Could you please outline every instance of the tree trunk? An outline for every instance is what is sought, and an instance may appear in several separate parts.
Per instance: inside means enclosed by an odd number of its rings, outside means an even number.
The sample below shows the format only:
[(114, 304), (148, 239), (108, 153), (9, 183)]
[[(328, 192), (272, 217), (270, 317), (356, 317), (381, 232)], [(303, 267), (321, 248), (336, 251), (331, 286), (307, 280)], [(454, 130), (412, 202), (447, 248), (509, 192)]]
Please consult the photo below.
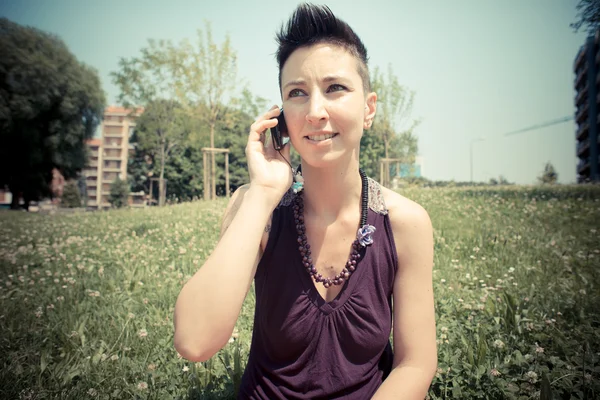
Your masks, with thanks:
[[(384, 178), (387, 185), (388, 186), (390, 186), (390, 164), (387, 162), (383, 164), (386, 166), (385, 171), (385, 178)], [(388, 159), (389, 157), (389, 143), (388, 136), (386, 135), (384, 136), (384, 140), (385, 158)]]
[[(211, 151), (210, 153), (211, 163), (211, 194), (210, 199), (215, 201), (216, 197), (216, 160), (215, 153)], [(214, 119), (210, 123), (210, 145), (213, 150), (215, 146), (214, 141), (214, 130), (216, 122)]]
[(17, 210), (20, 208), (19, 204), (20, 192), (18, 188), (14, 186), (9, 185), (9, 189), (12, 194), (11, 209), (12, 210)]
[(385, 159), (389, 158), (389, 152), (388, 154), (389, 145), (389, 141), (387, 135), (384, 138)]
[(165, 158), (165, 153), (164, 142), (161, 146), (161, 169), (159, 179), (159, 206), (161, 207), (165, 205), (165, 196), (166, 198), (164, 191), (164, 180)]

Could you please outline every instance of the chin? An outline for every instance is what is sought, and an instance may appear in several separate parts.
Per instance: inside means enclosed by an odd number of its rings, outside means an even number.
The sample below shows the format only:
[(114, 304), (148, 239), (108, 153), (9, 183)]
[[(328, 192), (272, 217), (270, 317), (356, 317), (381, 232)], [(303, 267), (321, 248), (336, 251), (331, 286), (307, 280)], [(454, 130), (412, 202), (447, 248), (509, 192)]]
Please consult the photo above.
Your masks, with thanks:
[[(353, 157), (354, 152), (343, 153), (345, 152), (328, 152), (323, 154), (319, 154), (311, 153), (307, 155), (300, 154), (302, 161), (303, 165), (318, 169), (323, 169), (327, 168), (330, 169), (335, 166), (339, 164), (347, 164), (349, 160)], [(358, 153), (356, 153), (356, 158), (358, 162)]]

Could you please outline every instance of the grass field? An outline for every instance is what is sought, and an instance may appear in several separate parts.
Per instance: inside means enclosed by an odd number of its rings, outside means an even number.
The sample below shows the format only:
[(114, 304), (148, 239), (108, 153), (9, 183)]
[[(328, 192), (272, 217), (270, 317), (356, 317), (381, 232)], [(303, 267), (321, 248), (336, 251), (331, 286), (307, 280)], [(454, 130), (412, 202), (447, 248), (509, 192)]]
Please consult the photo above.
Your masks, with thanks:
[[(233, 398), (248, 355), (252, 325), (254, 297), (250, 292), (230, 343), (207, 363), (191, 363), (179, 357), (173, 347), (172, 317), (175, 300), (184, 282), (199, 268), (215, 246), (226, 201), (196, 202), (161, 208), (53, 215), (0, 211), (0, 399), (108, 399)], [(600, 395), (600, 187), (565, 186), (552, 188), (538, 187), (407, 189), (401, 193), (423, 205), (429, 211), (435, 230), (434, 281), (438, 337), (439, 367), (429, 395), (431, 399), (454, 398), (507, 399), (532, 398), (599, 399)]]

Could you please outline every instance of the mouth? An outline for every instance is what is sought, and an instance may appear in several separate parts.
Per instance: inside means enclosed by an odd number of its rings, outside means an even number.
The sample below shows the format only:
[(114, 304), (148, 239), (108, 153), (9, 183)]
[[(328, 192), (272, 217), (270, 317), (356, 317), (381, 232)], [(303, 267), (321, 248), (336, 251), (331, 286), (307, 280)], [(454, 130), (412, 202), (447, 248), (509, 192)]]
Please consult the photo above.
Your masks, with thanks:
[(307, 139), (313, 142), (319, 142), (334, 138), (335, 137), (339, 134), (335, 133), (330, 133), (328, 134), (324, 134), (310, 135), (306, 136)]

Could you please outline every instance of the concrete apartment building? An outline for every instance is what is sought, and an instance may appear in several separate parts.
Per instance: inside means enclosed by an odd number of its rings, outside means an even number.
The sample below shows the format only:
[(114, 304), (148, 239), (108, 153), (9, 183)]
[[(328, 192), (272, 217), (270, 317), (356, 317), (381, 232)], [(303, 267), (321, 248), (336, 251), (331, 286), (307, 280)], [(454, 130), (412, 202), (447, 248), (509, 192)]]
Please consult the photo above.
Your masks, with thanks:
[[(103, 121), (100, 127), (101, 137), (89, 140), (87, 143), (90, 153), (89, 165), (83, 171), (86, 180), (87, 198), (87, 209), (106, 209), (111, 207), (109, 199), (111, 185), (118, 177), (122, 180), (127, 180), (127, 167), (129, 154), (133, 147), (128, 141), (136, 125), (136, 120), (144, 110), (139, 108), (135, 114), (131, 114), (129, 110), (122, 107), (108, 106), (105, 111)], [(130, 193), (129, 204), (134, 207), (144, 207), (146, 203), (144, 192)]]
[(580, 49), (575, 59), (574, 65), (575, 79), (574, 83), (575, 89), (575, 104), (576, 108), (575, 119), (577, 124), (576, 137), (577, 142), (576, 153), (579, 160), (577, 167), (577, 183), (593, 181), (600, 181), (599, 139), (598, 130), (600, 123), (600, 30), (595, 35), (587, 38), (586, 42)]

